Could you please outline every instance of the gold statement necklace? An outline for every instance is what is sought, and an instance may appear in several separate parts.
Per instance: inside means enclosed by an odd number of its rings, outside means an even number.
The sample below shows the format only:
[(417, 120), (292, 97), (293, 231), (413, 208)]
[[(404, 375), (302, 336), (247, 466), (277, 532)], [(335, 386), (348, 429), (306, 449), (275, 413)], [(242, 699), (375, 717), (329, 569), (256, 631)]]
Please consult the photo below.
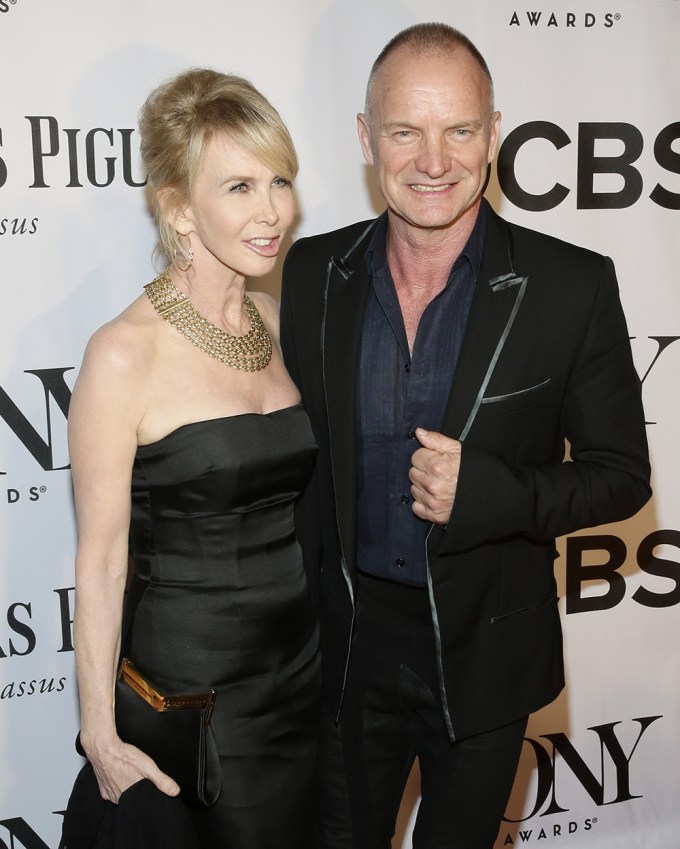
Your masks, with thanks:
[(272, 347), (270, 336), (253, 301), (244, 293), (243, 303), (250, 320), (250, 330), (243, 336), (232, 336), (205, 319), (196, 309), (189, 298), (174, 285), (167, 272), (163, 273), (144, 287), (145, 291), (158, 315), (170, 323), (192, 343), (201, 350), (229, 366), (242, 371), (252, 372), (264, 369), (271, 361)]

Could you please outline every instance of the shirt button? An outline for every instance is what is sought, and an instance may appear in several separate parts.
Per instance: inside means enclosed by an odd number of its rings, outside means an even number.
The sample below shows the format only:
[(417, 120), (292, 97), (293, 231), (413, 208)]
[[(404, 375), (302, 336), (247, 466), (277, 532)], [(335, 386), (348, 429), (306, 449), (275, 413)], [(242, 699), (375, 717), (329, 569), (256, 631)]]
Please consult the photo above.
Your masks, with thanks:
[(402, 494), (400, 500), (402, 504), (408, 504), (410, 501), (410, 497), (406, 494)]
[(405, 562), (403, 558), (400, 557), (395, 560), (395, 565), (400, 568), (402, 568), (405, 564)]
[(415, 430), (412, 429), (407, 431), (407, 438), (411, 440), (413, 440), (416, 438), (416, 434)]

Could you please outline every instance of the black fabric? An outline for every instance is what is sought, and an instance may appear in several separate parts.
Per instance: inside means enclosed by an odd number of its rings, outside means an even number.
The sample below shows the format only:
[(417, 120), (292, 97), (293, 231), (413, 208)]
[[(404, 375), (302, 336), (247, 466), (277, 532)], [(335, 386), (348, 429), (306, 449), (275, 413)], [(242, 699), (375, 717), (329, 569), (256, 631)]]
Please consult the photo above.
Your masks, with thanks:
[(408, 623), (431, 625), (431, 608), (429, 594), (426, 588), (415, 587), (376, 577), (367, 573), (359, 572), (357, 576), (357, 597), (364, 609), (371, 610), (378, 616), (382, 615), (394, 620), (398, 620)]
[(117, 806), (102, 799), (92, 766), (87, 762), (77, 776), (66, 810), (59, 849), (199, 849), (196, 834), (185, 806), (178, 797), (170, 797), (159, 791), (149, 780), (143, 780), (133, 785), (122, 794)]
[(189, 811), (203, 849), (280, 849), (283, 834), (295, 848), (306, 846), (311, 775), (316, 749), (319, 679), (317, 624), (293, 527), (293, 504), (312, 472), (316, 449), (304, 409), (297, 405), (265, 415), (248, 414), (193, 423), (178, 429), (155, 443), (140, 447), (134, 464), (131, 545), (136, 571), (126, 614), (124, 651), (141, 673), (167, 695), (217, 690), (212, 725), (220, 757), (223, 792), (211, 809)]
[(122, 739), (136, 746), (152, 757), (158, 767), (173, 778), (182, 787), (182, 797), (186, 803), (209, 808), (219, 797), (221, 786), (221, 774), (218, 754), (211, 725), (207, 720), (205, 707), (187, 706), (180, 710), (157, 711), (149, 704), (119, 675), (115, 689), (115, 717), (117, 732)]
[(420, 760), (421, 798), (413, 835), (413, 849), (492, 849), (515, 776), (527, 720), (525, 716), (503, 727), (452, 743), (448, 737), (441, 704), (433, 628), (431, 622), (406, 622), (402, 610), (396, 609), (393, 617), (385, 603), (378, 609), (360, 597), (352, 655), (339, 725), (327, 713), (322, 728), (317, 789), (317, 849), (390, 849), (403, 790), (416, 756)]
[[(555, 537), (586, 527), (623, 519), (635, 513), (650, 497), (649, 464), (640, 389), (611, 259), (507, 222), (489, 209), (484, 253), (456, 371), (451, 380), (442, 433), (464, 442), (453, 512), (446, 528), (433, 527), (427, 547), (439, 666), (450, 736), (459, 739), (501, 726), (542, 707), (557, 696), (564, 684), (561, 631), (554, 575)], [(320, 449), (314, 479), (298, 508), (297, 525), (307, 568), (317, 570), (325, 693), (336, 715), (340, 710), (355, 618), (358, 485), (356, 415), (358, 373), (364, 314), (372, 290), (364, 256), (377, 223), (365, 221), (334, 232), (297, 241), (288, 253), (284, 268), (281, 307), (281, 343), (287, 368), (300, 389)], [(565, 437), (571, 445), (570, 462), (564, 462)]]

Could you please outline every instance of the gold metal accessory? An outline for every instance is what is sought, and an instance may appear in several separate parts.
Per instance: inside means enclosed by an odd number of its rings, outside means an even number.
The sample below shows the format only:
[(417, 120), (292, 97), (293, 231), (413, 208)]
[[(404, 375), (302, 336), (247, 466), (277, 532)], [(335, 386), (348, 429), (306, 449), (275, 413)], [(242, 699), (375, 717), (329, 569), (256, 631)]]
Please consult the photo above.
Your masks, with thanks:
[(204, 693), (200, 693), (172, 696), (165, 696), (160, 693), (151, 682), (144, 678), (128, 658), (122, 658), (119, 671), (119, 678), (129, 686), (157, 712), (162, 712), (193, 709), (205, 709), (204, 721), (207, 726), (212, 713), (216, 692), (212, 689)]
[[(193, 263), (194, 251), (189, 242), (189, 247), (185, 252), (180, 243), (183, 234), (176, 232), (177, 240), (179, 247), (175, 246), (173, 254), (173, 264), (182, 272), (186, 272)], [(181, 253), (184, 261), (184, 265), (179, 259), (179, 255)], [(189, 237), (186, 235), (187, 241), (189, 241)]]
[(262, 370), (270, 363), (272, 352), (272, 343), (266, 327), (253, 301), (244, 293), (243, 303), (251, 325), (248, 333), (240, 337), (228, 334), (204, 318), (195, 308), (188, 297), (177, 289), (166, 271), (144, 287), (154, 308), (159, 315), (171, 324), (193, 344), (201, 350), (229, 366), (242, 371), (252, 372)]

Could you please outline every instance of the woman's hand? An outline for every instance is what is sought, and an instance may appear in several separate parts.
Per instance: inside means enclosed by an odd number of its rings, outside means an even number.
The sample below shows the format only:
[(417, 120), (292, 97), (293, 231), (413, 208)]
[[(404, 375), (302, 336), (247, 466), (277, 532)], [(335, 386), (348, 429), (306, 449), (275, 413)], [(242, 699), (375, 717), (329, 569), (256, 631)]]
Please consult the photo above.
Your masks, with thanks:
[(121, 794), (133, 784), (143, 779), (148, 779), (160, 790), (167, 795), (174, 796), (179, 794), (180, 788), (174, 780), (160, 770), (152, 759), (136, 747), (126, 743), (116, 736), (111, 742), (104, 746), (83, 746), (95, 773), (102, 798), (117, 804)]

